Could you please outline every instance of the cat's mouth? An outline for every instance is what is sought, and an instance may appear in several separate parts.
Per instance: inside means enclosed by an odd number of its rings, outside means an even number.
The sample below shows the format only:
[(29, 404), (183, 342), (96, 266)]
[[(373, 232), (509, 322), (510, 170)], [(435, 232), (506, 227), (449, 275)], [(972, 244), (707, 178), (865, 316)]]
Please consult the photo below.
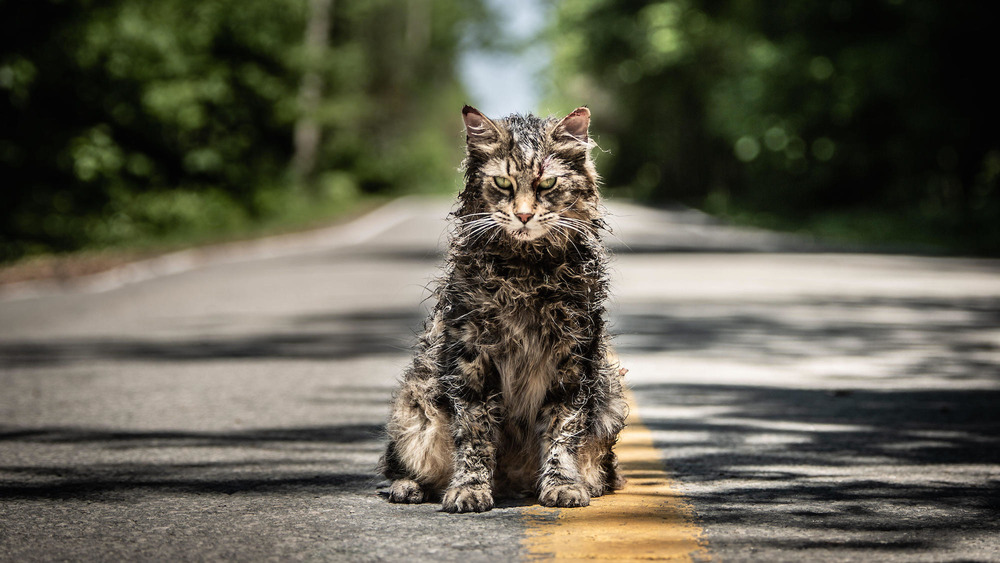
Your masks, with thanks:
[(516, 240), (526, 242), (535, 240), (542, 237), (545, 233), (542, 229), (534, 228), (528, 228), (527, 225), (507, 231)]

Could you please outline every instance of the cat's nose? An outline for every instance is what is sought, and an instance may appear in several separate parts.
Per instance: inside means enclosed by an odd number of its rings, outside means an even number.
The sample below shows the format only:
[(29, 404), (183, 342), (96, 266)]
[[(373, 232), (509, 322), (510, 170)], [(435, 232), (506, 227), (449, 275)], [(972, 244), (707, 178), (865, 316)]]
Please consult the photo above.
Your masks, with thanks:
[(519, 219), (520, 219), (523, 224), (525, 224), (530, 221), (534, 214), (530, 213), (516, 213), (515, 216)]

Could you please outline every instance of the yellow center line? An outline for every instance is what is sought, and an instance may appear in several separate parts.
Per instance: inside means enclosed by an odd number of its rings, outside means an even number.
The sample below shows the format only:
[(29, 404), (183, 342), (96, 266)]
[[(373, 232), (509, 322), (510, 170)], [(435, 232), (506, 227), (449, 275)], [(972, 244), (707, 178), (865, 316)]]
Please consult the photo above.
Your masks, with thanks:
[(628, 481), (624, 489), (591, 500), (590, 507), (561, 509), (536, 506), (524, 510), (528, 526), (522, 545), (531, 561), (546, 560), (573, 561), (605, 560), (626, 561), (704, 561), (710, 559), (702, 528), (695, 523), (693, 508), (683, 497), (665, 470), (653, 443), (651, 431), (641, 423), (633, 397), (629, 394), (630, 413), (628, 424), (615, 448), (622, 470)]

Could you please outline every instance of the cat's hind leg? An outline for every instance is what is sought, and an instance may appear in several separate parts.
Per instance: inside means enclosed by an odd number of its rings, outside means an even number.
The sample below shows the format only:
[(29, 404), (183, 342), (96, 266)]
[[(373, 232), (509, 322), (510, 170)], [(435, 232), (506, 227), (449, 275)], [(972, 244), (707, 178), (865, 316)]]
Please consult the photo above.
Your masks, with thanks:
[(604, 391), (598, 395), (600, 400), (594, 401), (588, 417), (588, 428), (587, 435), (577, 452), (578, 466), (581, 477), (592, 498), (625, 487), (625, 478), (619, 468), (618, 460), (613, 448), (625, 424), (628, 408), (623, 392), (622, 378), (628, 370), (621, 366), (617, 356), (611, 348), (607, 346), (604, 364), (599, 372), (597, 387)]
[(592, 497), (623, 488), (625, 484), (625, 478), (619, 468), (618, 459), (613, 449), (619, 434), (623, 428), (627, 407), (618, 387), (617, 400), (610, 399), (590, 414), (589, 433), (577, 451), (577, 458), (580, 474)]
[(585, 442), (578, 452), (577, 461), (582, 482), (586, 485), (591, 497), (597, 497), (609, 492), (623, 488), (625, 480), (618, 470), (617, 457), (611, 449), (613, 442), (606, 439), (592, 439)]
[(437, 405), (439, 395), (437, 382), (432, 379), (412, 379), (404, 382), (394, 401), (391, 415), (386, 428), (389, 439), (386, 452), (379, 464), (381, 472), (392, 481), (388, 498), (391, 502), (406, 503), (424, 502), (447, 485), (453, 474), (453, 453), (454, 447), (450, 429), (450, 415)]
[(402, 478), (393, 481), (390, 487), (389, 494), (389, 501), (395, 503), (423, 503), (426, 499), (426, 493), (421, 485), (412, 479)]

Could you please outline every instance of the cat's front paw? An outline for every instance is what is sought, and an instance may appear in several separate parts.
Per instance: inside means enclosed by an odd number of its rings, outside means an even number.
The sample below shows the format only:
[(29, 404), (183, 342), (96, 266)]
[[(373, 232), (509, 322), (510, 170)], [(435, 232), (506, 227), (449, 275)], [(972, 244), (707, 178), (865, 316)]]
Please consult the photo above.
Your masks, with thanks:
[(539, 496), (539, 500), (542, 505), (552, 507), (581, 507), (590, 505), (590, 495), (585, 486), (575, 483), (556, 485), (544, 488)]
[(392, 482), (389, 492), (389, 501), (395, 503), (405, 503), (412, 504), (424, 502), (426, 494), (420, 484), (413, 480), (409, 479), (399, 479)]
[(492, 509), (494, 505), (493, 497), (489, 486), (463, 486), (448, 489), (444, 495), (442, 503), (443, 510), (450, 513), (479, 512), (487, 511)]

